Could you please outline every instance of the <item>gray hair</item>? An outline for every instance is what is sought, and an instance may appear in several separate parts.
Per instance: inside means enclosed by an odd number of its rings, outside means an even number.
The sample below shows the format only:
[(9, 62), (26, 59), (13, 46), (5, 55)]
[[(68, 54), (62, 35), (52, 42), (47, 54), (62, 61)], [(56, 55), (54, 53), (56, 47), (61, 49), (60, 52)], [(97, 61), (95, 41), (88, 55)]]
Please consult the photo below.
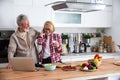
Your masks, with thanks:
[(17, 24), (18, 26), (22, 25), (24, 20), (28, 19), (28, 17), (26, 15), (22, 14), (20, 14), (17, 18)]

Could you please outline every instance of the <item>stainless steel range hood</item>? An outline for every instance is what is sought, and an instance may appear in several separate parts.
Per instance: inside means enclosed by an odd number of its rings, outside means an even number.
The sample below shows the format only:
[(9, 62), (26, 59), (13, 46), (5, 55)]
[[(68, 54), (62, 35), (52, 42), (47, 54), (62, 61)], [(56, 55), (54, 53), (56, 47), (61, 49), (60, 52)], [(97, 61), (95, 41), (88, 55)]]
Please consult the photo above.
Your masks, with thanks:
[(87, 12), (98, 11), (102, 10), (106, 7), (112, 6), (111, 5), (100, 3), (96, 3), (84, 2), (80, 2), (76, 0), (77, 1), (59, 1), (48, 4), (45, 6), (52, 5), (52, 7), (54, 10), (61, 11), (69, 11), (82, 12)]

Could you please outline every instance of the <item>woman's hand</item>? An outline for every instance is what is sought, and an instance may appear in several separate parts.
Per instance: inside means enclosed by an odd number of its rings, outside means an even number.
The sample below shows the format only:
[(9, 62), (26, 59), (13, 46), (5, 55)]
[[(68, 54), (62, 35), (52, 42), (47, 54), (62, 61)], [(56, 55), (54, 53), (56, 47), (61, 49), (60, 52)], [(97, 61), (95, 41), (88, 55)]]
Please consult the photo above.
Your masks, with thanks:
[(43, 37), (44, 34), (42, 30), (39, 34), (40, 37)]
[(58, 48), (60, 45), (58, 41), (53, 40), (52, 42), (55, 47)]

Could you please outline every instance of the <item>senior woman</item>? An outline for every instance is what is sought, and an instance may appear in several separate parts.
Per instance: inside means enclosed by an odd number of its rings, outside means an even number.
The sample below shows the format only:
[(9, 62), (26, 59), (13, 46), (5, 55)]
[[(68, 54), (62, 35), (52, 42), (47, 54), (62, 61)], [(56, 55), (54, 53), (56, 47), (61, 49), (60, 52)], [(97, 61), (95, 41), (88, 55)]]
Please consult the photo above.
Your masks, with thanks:
[(62, 52), (62, 40), (60, 35), (55, 33), (54, 34), (55, 29), (54, 24), (50, 21), (46, 21), (44, 25), (43, 31), (41, 32), (39, 37), (38, 38), (38, 45), (42, 45), (42, 49), (40, 53), (40, 61), (42, 64), (51, 63), (56, 63), (60, 61), (61, 61), (61, 56), (60, 55)]
[(11, 35), (9, 44), (8, 49), (8, 58), (9, 62), (7, 68), (12, 68), (11, 61), (10, 59), (14, 57), (33, 57), (33, 58), (36, 64), (38, 62), (37, 55), (37, 51), (35, 45), (35, 40), (37, 39), (39, 32), (34, 29), (30, 27), (29, 22), (29, 21), (26, 15), (22, 14), (20, 14), (17, 18), (17, 22), (18, 28), (16, 32), (15, 32)]

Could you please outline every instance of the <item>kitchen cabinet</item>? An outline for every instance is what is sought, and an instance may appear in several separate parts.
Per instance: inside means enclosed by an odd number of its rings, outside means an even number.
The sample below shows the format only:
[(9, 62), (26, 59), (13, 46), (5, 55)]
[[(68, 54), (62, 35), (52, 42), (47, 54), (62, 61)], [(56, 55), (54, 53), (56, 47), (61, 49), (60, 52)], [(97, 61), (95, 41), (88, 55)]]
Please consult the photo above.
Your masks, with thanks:
[[(54, 11), (51, 7), (51, 5), (46, 6), (44, 5), (49, 4), (56, 1), (67, 1), (65, 0), (42, 0), (44, 1), (36, 0), (14, 0), (15, 8), (15, 17), (16, 17), (20, 14), (22, 13), (27, 15), (29, 18), (31, 26), (36, 27), (43, 26), (45, 21), (49, 20), (54, 22), (56, 27), (111, 27), (112, 25), (112, 13), (108, 11), (109, 12), (102, 11), (98, 11), (85, 13), (77, 12), (68, 12)], [(81, 17), (78, 19), (82, 22), (78, 24), (74, 23), (70, 24), (64, 23), (59, 24), (61, 23), (56, 23), (55, 20), (55, 14), (59, 12), (62, 13), (66, 13), (81, 14)], [(108, 0), (104, 2), (107, 2), (105, 3), (111, 4), (111, 1), (113, 0), (109, 0), (109, 3)], [(28, 3), (23, 3), (26, 2)], [(87, 1), (89, 0), (85, 0)]]
[(32, 0), (14, 0), (14, 4), (17, 6), (32, 6)]
[[(0, 26), (6, 27), (8, 28), (9, 26), (9, 28), (13, 27), (13, 28), (17, 26), (16, 21), (16, 17), (20, 14), (26, 14), (28, 17), (30, 21), (30, 25), (33, 27), (41, 27), (43, 26), (45, 21), (49, 20), (55, 22), (55, 13), (57, 13), (57, 11), (54, 11), (51, 7), (51, 5), (47, 6), (44, 5), (57, 1), (67, 1), (65, 0), (42, 0), (44, 1), (36, 0), (6, 0), (2, 0), (0, 4), (1, 4), (0, 6), (1, 14), (0, 12), (1, 17), (0, 22), (1, 20)], [(65, 13), (69, 13), (80, 14), (81, 16), (79, 20), (82, 22), (78, 24), (74, 23), (70, 24), (61, 23), (63, 24), (55, 23), (56, 28), (57, 27), (111, 27), (112, 23), (111, 20), (112, 22), (112, 15), (111, 11), (106, 11), (108, 12), (102, 11), (98, 11), (94, 12), (85, 13), (77, 12), (79, 13), (75, 12), (67, 12)], [(109, 1), (108, 4), (112, 3), (111, 1), (113, 0), (104, 0), (106, 1), (104, 2)], [(86, 3), (87, 0), (85, 0)], [(9, 14), (6, 13), (10, 12), (9, 13)], [(60, 12), (63, 13), (64, 13), (64, 12)], [(7, 20), (6, 18), (7, 16)]]
[[(71, 27), (69, 26), (74, 27), (90, 27), (88, 28), (92, 27), (96, 27), (99, 28), (103, 27), (107, 28), (105, 27), (111, 27), (112, 25), (112, 6), (107, 7), (109, 6), (107, 6), (104, 10), (98, 11), (84, 12), (86, 13), (82, 12), (75, 12), (77, 13), (70, 11), (58, 11), (58, 12), (65, 13), (63, 12), (70, 13), (77, 14), (75, 13), (80, 14), (81, 14), (81, 16), (79, 20), (81, 20), (81, 23), (77, 24), (73, 24), (71, 23), (72, 24), (65, 23), (61, 23), (63, 24), (56, 23), (56, 26)], [(112, 0), (103, 0), (104, 3), (110, 5), (112, 5)], [(91, 2), (92, 0), (83, 0), (85, 1), (81, 0), (79, 1), (82, 2)], [(55, 16), (55, 15), (53, 15), (53, 19), (55, 22), (55, 18), (54, 20)], [(57, 11), (56, 10), (55, 14), (57, 13)], [(98, 0), (93, 0), (95, 1), (96, 1)], [(55, 0), (58, 1), (60, 0)]]
[[(54, 22), (56, 27), (75, 27), (73, 28), (80, 27), (84, 27), (84, 17), (81, 12), (65, 11), (61, 11), (57, 10), (58, 11), (55, 11), (51, 14), (53, 14), (53, 22)], [(67, 1), (65, 0), (56, 0), (52, 1), (52, 3), (58, 1)], [(60, 17), (60, 19), (57, 18), (59, 17), (56, 17), (56, 14), (61, 14)], [(59, 20), (59, 22), (57, 21)], [(68, 16), (65, 16), (66, 15)], [(77, 16), (79, 17), (76, 17)], [(62, 19), (61, 20), (61, 18), (62, 18)], [(66, 20), (66, 21), (65, 22), (65, 20)], [(71, 22), (72, 21), (74, 22)]]
[[(53, 10), (52, 10), (51, 6), (44, 6), (47, 4), (51, 3), (52, 0), (42, 0), (44, 1), (37, 0), (33, 0), (33, 9), (34, 7), (33, 11), (34, 9), (33, 13), (32, 18), (34, 18), (32, 21), (34, 26), (34, 24), (38, 25), (43, 26), (46, 21), (48, 20), (52, 21), (52, 14)], [(35, 21), (34, 20), (36, 20), (36, 24)], [(36, 15), (37, 15), (37, 16), (36, 17)]]
[[(55, 13), (54, 11), (53, 17), (53, 21), (56, 22), (55, 19), (56, 21), (55, 14), (60, 13), (75, 14), (73, 15), (78, 14), (82, 16), (80, 17), (79, 17), (78, 21), (80, 21), (80, 23), (63, 23), (65, 22), (61, 23), (55, 23), (56, 26), (61, 27), (80, 27), (89, 28), (93, 27), (98, 28), (104, 28), (102, 27), (107, 28), (112, 26), (112, 11), (96, 11), (84, 13), (80, 12), (70, 12), (56, 11)], [(65, 21), (65, 16), (64, 19)], [(70, 17), (69, 18), (71, 21)]]
[(100, 27), (98, 28), (103, 27), (111, 27), (112, 25), (112, 11), (98, 11), (94, 12), (84, 13), (84, 22), (85, 22), (84, 26), (87, 27)]
[(59, 11), (54, 11), (53, 14), (53, 22), (54, 22), (56, 27), (83, 27), (84, 25), (84, 15), (83, 17), (82, 13), (77, 12), (73, 12)]
[[(113, 18), (112, 11), (113, 13), (112, 9), (112, 6), (107, 7), (109, 6), (107, 6), (104, 10), (100, 11), (95, 11), (87, 13), (84, 13), (83, 17), (84, 15), (84, 22), (85, 22), (84, 26), (87, 27), (99, 27), (97, 28), (104, 27), (105, 28), (112, 27), (112, 16)], [(113, 0), (103, 0), (104, 3), (110, 5), (114, 4), (113, 3)]]
[(45, 21), (50, 20), (52, 20), (52, 11), (53, 11), (51, 7), (49, 6), (44, 6), (47, 4), (51, 3), (51, 0), (42, 0), (44, 1), (36, 0), (26, 0), (27, 2), (28, 3), (23, 3), (26, 1), (22, 0), (15, 0), (15, 16), (16, 16), (22, 13), (22, 14), (26, 14), (28, 17), (30, 21), (30, 25), (34, 27), (36, 27), (43, 26)]
[(12, 0), (0, 0), (0, 29), (4, 29), (8, 28), (8, 29), (12, 27), (14, 30), (14, 24), (15, 26), (14, 19), (14, 1)]

